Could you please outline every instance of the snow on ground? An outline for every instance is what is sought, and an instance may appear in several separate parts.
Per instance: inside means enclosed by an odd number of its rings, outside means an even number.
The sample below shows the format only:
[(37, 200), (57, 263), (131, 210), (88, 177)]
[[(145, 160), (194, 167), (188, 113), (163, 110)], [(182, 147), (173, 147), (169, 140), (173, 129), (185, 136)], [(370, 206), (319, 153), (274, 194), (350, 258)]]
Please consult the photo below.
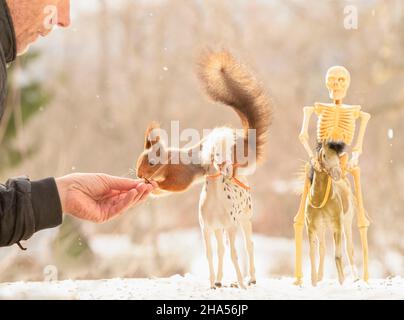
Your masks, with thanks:
[[(294, 287), (292, 277), (294, 265), (294, 239), (274, 238), (254, 234), (255, 252), (258, 284), (245, 290), (226, 287), (214, 290), (209, 289), (208, 268), (200, 232), (197, 228), (180, 231), (161, 233), (158, 238), (157, 245), (161, 259), (173, 261), (184, 270), (189, 273), (184, 276), (177, 275), (167, 278), (123, 278), (131, 263), (145, 260), (154, 250), (150, 244), (134, 244), (127, 235), (97, 235), (91, 239), (90, 246), (99, 260), (95, 270), (103, 265), (115, 267), (110, 280), (71, 280), (57, 281), (0, 283), (0, 299), (404, 299), (404, 278), (398, 276), (385, 279), (379, 261), (374, 257), (370, 261), (370, 270), (373, 277), (368, 284), (361, 281), (354, 282), (350, 273), (349, 267), (346, 263), (346, 281), (342, 287), (338, 284), (332, 248), (328, 248), (325, 270), (325, 280), (314, 289), (310, 284), (310, 267), (308, 255), (308, 244), (305, 240), (303, 266), (305, 282), (302, 287)], [(24, 254), (35, 254), (43, 258), (42, 263), (45, 267), (42, 280), (57, 280), (58, 273), (57, 267), (50, 264), (50, 260), (39, 253), (47, 241), (31, 248), (30, 252)], [(235, 278), (234, 269), (227, 248), (224, 266), (224, 284), (229, 285)], [(243, 245), (242, 239), (238, 239), (239, 259), (243, 273), (247, 274), (247, 259)], [(389, 263), (396, 265), (397, 274), (401, 273), (402, 257), (388, 255)], [(361, 273), (360, 249), (357, 247), (357, 266)], [(12, 263), (8, 263), (8, 268), (12, 268)], [(61, 273), (63, 278), (71, 278)], [(0, 256), (0, 261), (5, 259)], [(101, 278), (106, 276), (96, 276)]]
[(373, 279), (368, 284), (361, 281), (356, 282), (348, 281), (341, 287), (336, 280), (327, 280), (319, 284), (316, 288), (312, 287), (307, 283), (300, 287), (292, 285), (293, 279), (289, 278), (267, 279), (269, 278), (259, 280), (258, 284), (245, 290), (226, 287), (214, 290), (208, 288), (208, 280), (188, 274), (184, 277), (177, 275), (169, 278), (149, 279), (122, 279), (100, 280), (87, 280), (75, 281), (71, 280), (50, 282), (20, 282), (0, 284), (0, 299), (129, 299), (328, 299), (404, 299), (404, 279), (399, 277), (381, 280)]

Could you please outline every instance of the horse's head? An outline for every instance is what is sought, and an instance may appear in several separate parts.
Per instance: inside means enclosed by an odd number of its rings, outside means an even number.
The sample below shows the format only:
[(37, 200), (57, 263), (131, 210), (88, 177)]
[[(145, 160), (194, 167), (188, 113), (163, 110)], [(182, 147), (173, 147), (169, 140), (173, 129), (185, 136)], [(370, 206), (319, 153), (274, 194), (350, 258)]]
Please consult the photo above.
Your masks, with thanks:
[(341, 179), (342, 173), (340, 162), (340, 155), (343, 151), (345, 146), (343, 143), (323, 142), (320, 147), (317, 153), (318, 161), (322, 170), (326, 172), (333, 180), (337, 181)]
[(225, 176), (232, 176), (233, 156), (233, 152), (235, 143), (234, 138), (234, 131), (229, 128), (216, 128), (203, 140), (201, 156), (202, 163), (206, 169), (207, 176), (208, 175), (219, 173)]

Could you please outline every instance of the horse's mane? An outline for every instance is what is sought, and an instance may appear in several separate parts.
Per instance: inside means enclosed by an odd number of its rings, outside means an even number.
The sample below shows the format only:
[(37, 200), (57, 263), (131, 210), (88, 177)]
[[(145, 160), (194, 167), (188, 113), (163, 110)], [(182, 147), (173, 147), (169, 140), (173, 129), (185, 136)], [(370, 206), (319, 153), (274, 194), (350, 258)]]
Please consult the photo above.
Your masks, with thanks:
[[(340, 142), (328, 141), (327, 144), (328, 147), (333, 150), (339, 155), (345, 151), (346, 145), (344, 142)], [(316, 147), (316, 151), (319, 152), (321, 150), (322, 146), (322, 142), (318, 142)]]

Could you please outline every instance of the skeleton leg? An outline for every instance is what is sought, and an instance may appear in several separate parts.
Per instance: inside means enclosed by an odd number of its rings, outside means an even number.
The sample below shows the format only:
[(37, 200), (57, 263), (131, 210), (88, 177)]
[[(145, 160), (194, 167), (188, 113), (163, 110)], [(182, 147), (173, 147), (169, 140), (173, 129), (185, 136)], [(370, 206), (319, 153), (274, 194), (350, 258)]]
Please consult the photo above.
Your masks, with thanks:
[(303, 276), (302, 271), (302, 249), (303, 233), (305, 214), (305, 210), (307, 195), (309, 191), (310, 186), (310, 182), (308, 176), (310, 168), (310, 163), (306, 163), (305, 171), (306, 177), (304, 187), (299, 207), (298, 212), (294, 218), (295, 245), (295, 277), (296, 279), (294, 284), (298, 285), (302, 284), (302, 280)]
[(218, 263), (218, 267), (216, 280), (215, 285), (217, 287), (221, 287), (222, 285), (223, 271), (223, 261), (225, 246), (224, 248), (223, 234), (223, 230), (220, 229), (215, 231), (215, 235), (217, 242)]
[(319, 262), (318, 275), (317, 280), (320, 281), (323, 279), (324, 273), (324, 268), (325, 250), (325, 244), (326, 246), (325, 240), (326, 242), (325, 235), (325, 228), (323, 227), (319, 232)]
[(211, 241), (210, 236), (211, 238), (211, 232), (205, 228), (203, 230), (203, 235), (204, 237), (206, 254), (209, 266), (210, 280), (210, 285), (213, 290), (215, 287), (214, 283), (215, 281), (215, 274), (213, 264), (212, 249), (211, 245)]
[(358, 212), (358, 216), (357, 221), (361, 239), (363, 255), (363, 277), (364, 281), (368, 281), (369, 277), (368, 266), (368, 248), (367, 231), (370, 223), (366, 216), (365, 211), (363, 204), (363, 200), (361, 187), (360, 172), (360, 167), (356, 167), (351, 170), (351, 172), (354, 178), (355, 194), (357, 200)]
[(317, 281), (316, 262), (317, 240), (317, 236), (313, 230), (309, 229), (308, 233), (310, 249), (310, 253), (311, 271), (311, 277), (312, 285), (315, 286), (317, 285)]
[(334, 231), (334, 235), (335, 253), (335, 261), (338, 273), (338, 276), (340, 284), (343, 284), (344, 280), (344, 275), (342, 257), (342, 231), (343, 230), (339, 229)]
[(249, 285), (256, 284), (255, 268), (254, 257), (254, 245), (252, 239), (252, 224), (250, 220), (246, 220), (242, 222), (242, 225), (244, 237), (246, 249), (248, 253), (249, 261), (249, 274), (250, 278), (249, 281)]
[(238, 262), (238, 258), (236, 249), (235, 245), (236, 233), (237, 228), (230, 228), (232, 229), (228, 229), (228, 233), (230, 245), (231, 253), (231, 258), (237, 275), (238, 283), (239, 287), (244, 289), (246, 288), (244, 284), (243, 279)]

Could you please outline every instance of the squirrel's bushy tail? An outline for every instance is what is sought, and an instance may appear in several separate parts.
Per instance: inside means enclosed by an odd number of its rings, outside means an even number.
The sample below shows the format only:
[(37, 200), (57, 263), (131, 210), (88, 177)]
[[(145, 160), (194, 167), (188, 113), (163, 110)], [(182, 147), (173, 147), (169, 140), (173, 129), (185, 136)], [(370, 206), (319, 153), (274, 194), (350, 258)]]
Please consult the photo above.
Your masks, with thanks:
[(252, 146), (248, 146), (248, 129), (256, 129), (256, 157), (257, 161), (262, 160), (264, 155), (264, 147), (267, 137), (268, 129), (271, 123), (272, 115), (272, 110), (269, 100), (264, 91), (258, 82), (245, 66), (239, 63), (228, 51), (224, 50), (216, 52), (207, 49), (200, 57), (198, 65), (198, 74), (206, 92), (212, 100), (219, 102), (232, 107), (236, 111), (240, 117), (244, 128), (244, 144), (250, 151)]

